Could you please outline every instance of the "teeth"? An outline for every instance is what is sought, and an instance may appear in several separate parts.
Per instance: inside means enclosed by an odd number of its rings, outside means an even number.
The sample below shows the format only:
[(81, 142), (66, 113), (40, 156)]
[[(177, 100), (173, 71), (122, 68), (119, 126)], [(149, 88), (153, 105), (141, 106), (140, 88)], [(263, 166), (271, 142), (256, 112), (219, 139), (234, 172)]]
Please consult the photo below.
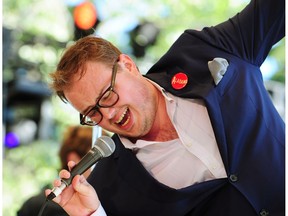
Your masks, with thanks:
[(122, 126), (123, 126), (127, 125), (130, 119), (130, 116), (129, 116), (126, 121)]
[(118, 124), (122, 121), (128, 110), (128, 108), (126, 108), (126, 109), (123, 113), (118, 120), (118, 121), (115, 122)]

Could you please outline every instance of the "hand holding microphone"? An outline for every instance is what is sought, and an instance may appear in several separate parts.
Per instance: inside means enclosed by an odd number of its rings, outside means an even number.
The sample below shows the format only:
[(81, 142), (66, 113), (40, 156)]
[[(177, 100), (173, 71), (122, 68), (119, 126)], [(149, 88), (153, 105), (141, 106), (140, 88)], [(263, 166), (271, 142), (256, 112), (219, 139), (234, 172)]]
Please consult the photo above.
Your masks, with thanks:
[(110, 137), (106, 136), (101, 136), (103, 137), (100, 137), (96, 140), (94, 145), (90, 151), (82, 158), (80, 162), (73, 167), (70, 173), (70, 177), (66, 179), (61, 179), (61, 185), (57, 187), (54, 187), (53, 189), (47, 197), (48, 200), (51, 200), (58, 196), (66, 187), (70, 185), (74, 177), (79, 174), (80, 175), (82, 174), (93, 165), (98, 161), (105, 157), (107, 157), (111, 155), (114, 151), (115, 150), (115, 146), (114, 142)]
[[(94, 145), (90, 151), (82, 158), (80, 162), (73, 167), (70, 173), (70, 177), (66, 179), (67, 178), (62, 178), (59, 186), (53, 188), (53, 190), (46, 190), (47, 199), (50, 200), (54, 199), (54, 201), (61, 205), (69, 215), (80, 215), (79, 213), (83, 214), (83, 211), (89, 210), (88, 206), (94, 206), (90, 208), (96, 210), (101, 202), (95, 202), (95, 199), (99, 200), (93, 187), (87, 182), (83, 176), (79, 177), (78, 174), (80, 175), (98, 161), (105, 157), (109, 156), (113, 153), (115, 149), (115, 145), (112, 139), (106, 136), (102, 136), (96, 140)], [(60, 200), (57, 196), (61, 194), (66, 187), (70, 185), (72, 181), (75, 176), (79, 179), (75, 179), (77, 183), (77, 188), (75, 185), (62, 195)], [(75, 211), (75, 200), (78, 200), (77, 204), (84, 206), (78, 206), (79, 212), (70, 212), (70, 209)], [(80, 198), (84, 202), (78, 202)]]

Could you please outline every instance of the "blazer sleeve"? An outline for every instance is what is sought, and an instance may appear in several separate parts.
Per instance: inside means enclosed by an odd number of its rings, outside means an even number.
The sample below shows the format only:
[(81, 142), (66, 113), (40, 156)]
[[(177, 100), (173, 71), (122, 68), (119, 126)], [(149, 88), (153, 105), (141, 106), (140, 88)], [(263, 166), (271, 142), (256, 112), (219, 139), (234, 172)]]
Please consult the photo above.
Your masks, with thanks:
[(186, 32), (200, 37), (210, 43), (211, 45), (237, 56), (257, 66), (261, 65), (267, 56), (273, 45), (283, 38), (285, 34), (285, 0), (252, 0), (243, 10), (227, 21), (213, 27), (207, 27), (198, 33), (192, 30), (187, 30)]

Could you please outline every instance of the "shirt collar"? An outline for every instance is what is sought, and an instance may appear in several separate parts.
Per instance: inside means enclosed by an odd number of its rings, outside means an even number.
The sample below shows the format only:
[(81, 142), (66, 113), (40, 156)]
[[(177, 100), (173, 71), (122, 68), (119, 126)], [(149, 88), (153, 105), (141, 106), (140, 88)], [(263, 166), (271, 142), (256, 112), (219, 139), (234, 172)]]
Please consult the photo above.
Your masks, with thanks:
[(168, 94), (168, 93), (165, 89), (155, 82), (151, 80), (146, 78), (147, 80), (148, 81), (153, 84), (156, 88), (157, 89), (161, 92), (165, 99), (169, 101), (170, 102), (174, 101), (174, 99), (169, 95)]

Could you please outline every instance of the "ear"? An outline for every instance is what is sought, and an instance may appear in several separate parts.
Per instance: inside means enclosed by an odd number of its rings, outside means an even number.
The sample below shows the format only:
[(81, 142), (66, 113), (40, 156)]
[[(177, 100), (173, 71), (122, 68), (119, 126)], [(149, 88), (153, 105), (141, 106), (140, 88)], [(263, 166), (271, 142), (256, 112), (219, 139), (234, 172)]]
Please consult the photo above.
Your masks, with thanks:
[(119, 64), (130, 71), (135, 72), (133, 71), (138, 71), (139, 73), (139, 71), (135, 63), (132, 59), (132, 58), (125, 54), (120, 54), (119, 59)]

